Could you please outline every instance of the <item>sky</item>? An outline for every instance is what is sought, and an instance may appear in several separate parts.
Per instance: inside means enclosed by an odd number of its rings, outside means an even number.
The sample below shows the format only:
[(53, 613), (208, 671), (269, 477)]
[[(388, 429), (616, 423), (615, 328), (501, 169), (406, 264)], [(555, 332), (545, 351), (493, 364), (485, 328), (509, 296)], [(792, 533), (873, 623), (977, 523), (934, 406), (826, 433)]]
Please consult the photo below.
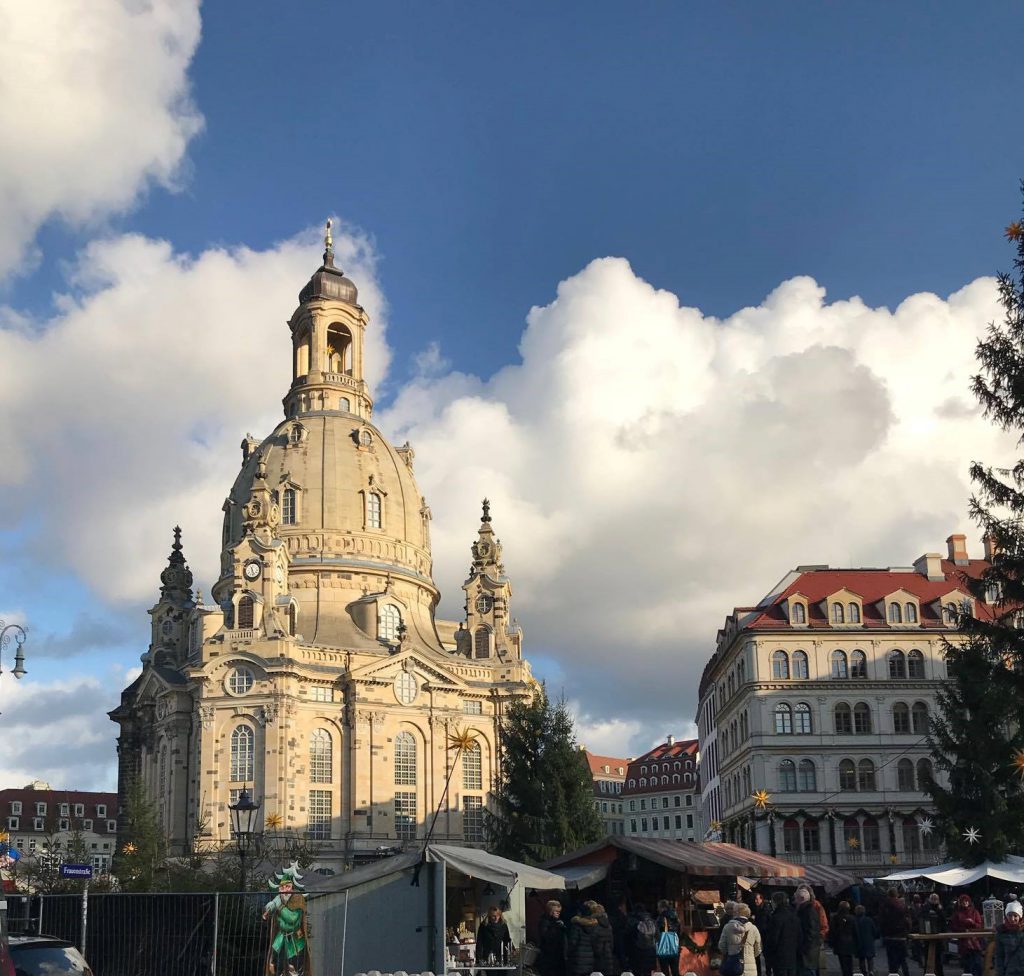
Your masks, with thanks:
[(1011, 462), (1015, 445), (982, 418), (969, 392), (975, 342), (1000, 314), (992, 277), (1013, 259), (1001, 230), (1021, 212), (1022, 136), (1013, 122), (1023, 18), (1017, 3), (520, 3), (197, 3), (192, 0), (56, 0), (46, 5), (0, 1), (0, 618), (28, 626), (27, 677), (0, 676), (0, 788), (42, 778), (67, 789), (113, 788), (115, 727), (105, 716), (138, 668), (175, 523), (199, 585), (207, 593), (216, 573), (221, 502), (237, 470), (242, 435), (270, 433), (290, 377), (287, 317), (320, 256), (323, 220), (335, 217), (337, 254), (372, 317), (367, 359), (381, 429), (416, 448), (416, 476), (431, 506), (441, 615), (456, 616), (481, 498), (490, 496), (530, 660), (552, 690), (571, 701), (583, 744), (604, 754), (636, 755), (666, 734), (692, 735), (697, 681), (727, 613), (757, 600), (797, 564), (904, 566), (961, 530), (981, 549), (967, 515), (970, 461)]

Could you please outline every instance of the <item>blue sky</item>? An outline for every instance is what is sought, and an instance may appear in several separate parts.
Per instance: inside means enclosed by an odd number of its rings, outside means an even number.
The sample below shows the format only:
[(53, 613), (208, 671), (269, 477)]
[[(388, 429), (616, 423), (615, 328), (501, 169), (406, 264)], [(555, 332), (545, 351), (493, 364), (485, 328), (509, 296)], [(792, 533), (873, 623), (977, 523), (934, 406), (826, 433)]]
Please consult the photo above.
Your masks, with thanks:
[[(188, 6), (154, 1), (126, 27), (120, 2), (97, 0), (93, 14), (125, 29), (88, 63), (123, 80), (80, 111), (73, 103), (92, 76), (63, 74), (78, 30), (90, 45), (96, 34), (69, 9), (69, 50), (47, 44), (45, 24), (20, 11), (31, 59), (8, 59), (9, 111), (36, 126), (31, 164), (0, 151), (0, 187), (12, 202), (10, 251), (0, 267), (0, 339), (29, 335), (39, 341), (8, 355), (7, 395), (37, 401), (0, 477), (0, 612), (28, 619), (37, 638), (31, 673), (40, 684), (78, 681), (100, 713), (145, 646), (144, 587), (120, 582), (118, 572), (157, 579), (171, 524), (215, 503), (224, 478), (140, 466), (126, 488), (85, 421), (24, 381), (46, 375), (53, 349), (96, 348), (111, 315), (133, 316), (134, 286), (144, 279), (168, 317), (118, 322), (126, 342), (151, 356), (187, 340), (200, 361), (225, 334), (257, 329), (229, 308), (184, 341), (181, 323), (216, 296), (220, 253), (267, 341), (223, 396), (253, 401), (223, 413), (214, 400), (189, 417), (213, 448), (268, 429), (283, 388), (261, 382), (261, 364), (287, 357), (282, 330), (296, 292), (319, 258), (313, 229), (334, 213), (352, 242), (360, 286), (375, 287), (377, 320), (392, 366), (377, 382), (382, 421), (397, 435), (413, 435), (438, 524), (439, 583), (457, 589), (480, 493), (496, 495), (506, 512), (511, 572), (526, 573), (520, 605), (530, 653), (577, 704), (590, 742), (627, 751), (693, 717), (692, 691), (678, 690), (645, 707), (641, 682), (628, 701), (617, 695), (616, 651), (626, 643), (652, 662), (643, 681), (679, 667), (683, 688), (706, 657), (725, 612), (766, 592), (798, 559), (905, 564), (964, 523), (965, 459), (952, 450), (944, 471), (933, 460), (950, 442), (988, 447), (982, 426), (942, 429), (940, 405), (969, 413), (970, 348), (994, 307), (983, 283), (959, 301), (947, 297), (1010, 263), (1000, 230), (1019, 211), (1022, 162), (1014, 99), (1022, 28), (1019, 4), (922, 3), (376, 4), (230, 2), (203, 5), (193, 25)], [(588, 378), (551, 370), (579, 360), (637, 406), (615, 437), (685, 457), (683, 471), (644, 457), (622, 485), (650, 484), (659, 496), (700, 495), (693, 482), (765, 478), (726, 464), (778, 430), (718, 427), (738, 375), (797, 428), (817, 412), (808, 440), (863, 442), (853, 480), (880, 465), (897, 483), (922, 487), (887, 524), (865, 532), (839, 482), (830, 503), (849, 515), (849, 525), (737, 572), (727, 553), (771, 548), (777, 512), (763, 511), (744, 535), (728, 509), (671, 508), (652, 541), (592, 528), (620, 519), (592, 494), (593, 479), (618, 482), (620, 456), (559, 497), (544, 459), (567, 454), (561, 398), (589, 388)], [(116, 386), (139, 362), (99, 360), (82, 395), (131, 454), (133, 414), (152, 424), (145, 447), (166, 436), (165, 454), (181, 458), (196, 446), (175, 425), (176, 402), (203, 381), (185, 367), (166, 390)], [(441, 470), (501, 431), (511, 443), (546, 444), (531, 467), (474, 466), (468, 488)], [(810, 411), (796, 391), (819, 369), (836, 368), (852, 398)], [(579, 609), (619, 592), (623, 567), (640, 578), (613, 626), (581, 626)], [(692, 355), (706, 370), (665, 377), (666, 398), (647, 401), (645, 364)], [(119, 506), (147, 497), (115, 540), (95, 529), (115, 517)], [(805, 371), (762, 350), (773, 345), (792, 357), (847, 354)], [(482, 401), (488, 419), (484, 434), (453, 418)], [(880, 351), (905, 343), (903, 371), (887, 374)], [(936, 396), (929, 418), (911, 414), (909, 390)], [(678, 543), (663, 562), (649, 551), (666, 528)], [(662, 323), (663, 302), (649, 286), (674, 296), (674, 326)], [(591, 336), (607, 340), (598, 353), (573, 339), (595, 322)], [(29, 684), (0, 686), (4, 713)], [(86, 775), (104, 777), (103, 740), (96, 730), (96, 763)], [(829, 456), (806, 462), (805, 483), (829, 467)], [(817, 497), (793, 500), (815, 526)], [(634, 387), (619, 390), (614, 373), (620, 359)], [(735, 537), (694, 531), (704, 517)], [(939, 328), (951, 330), (946, 350), (930, 348)], [(739, 494), (727, 503), (753, 513), (759, 506)], [(619, 424), (597, 404), (592, 424)], [(186, 545), (206, 528), (186, 524)]]

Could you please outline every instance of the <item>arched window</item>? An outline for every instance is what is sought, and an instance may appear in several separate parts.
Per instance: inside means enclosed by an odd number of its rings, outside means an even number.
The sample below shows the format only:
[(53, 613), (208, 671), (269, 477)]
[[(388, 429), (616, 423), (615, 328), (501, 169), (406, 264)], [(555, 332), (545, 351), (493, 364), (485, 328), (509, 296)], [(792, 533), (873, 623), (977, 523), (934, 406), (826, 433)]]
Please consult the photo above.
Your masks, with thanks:
[(831, 606), (831, 620), (833, 624), (841, 624), (845, 622), (845, 617), (843, 604), (839, 602), (833, 602)]
[(332, 739), (329, 731), (319, 727), (313, 731), (310, 738), (310, 781), (314, 783), (332, 783)]
[(912, 817), (907, 817), (903, 819), (902, 827), (904, 854), (917, 853), (920, 849), (920, 828), (916, 819)]
[(924, 657), (921, 651), (915, 649), (910, 651), (907, 657), (907, 670), (909, 679), (925, 679), (925, 666)]
[(839, 764), (838, 770), (839, 774), (839, 789), (842, 791), (852, 791), (856, 790), (856, 769), (852, 760), (844, 759)]
[(876, 791), (875, 767), (873, 762), (869, 759), (862, 759), (858, 765), (858, 789), (861, 791)]
[(235, 782), (249, 782), (254, 780), (255, 736), (254, 730), (246, 725), (239, 725), (232, 731), (230, 743), (230, 781)]
[(772, 654), (772, 675), (773, 679), (789, 679), (789, 662), (787, 654), (783, 650), (778, 650)]
[(904, 758), (897, 763), (897, 789), (905, 791), (913, 791), (915, 788), (915, 775), (914, 766), (911, 760)]
[(799, 853), (801, 850), (801, 833), (799, 823), (794, 819), (787, 819), (783, 825), (783, 848), (785, 853)]
[(378, 630), (378, 638), (390, 642), (397, 641), (400, 627), (402, 622), (401, 614), (397, 606), (390, 604), (385, 604), (379, 607)]
[(916, 734), (924, 735), (928, 733), (929, 729), (929, 710), (927, 704), (923, 702), (916, 702), (913, 706), (911, 714), (912, 722), (912, 731)]
[(669, 785), (669, 778), (666, 774), (661, 777), (661, 784), (664, 785)]
[(462, 751), (463, 783), (463, 788), (470, 790), (482, 790), (482, 755), (480, 743), (474, 743)]
[(283, 491), (281, 512), (283, 525), (295, 525), (297, 520), (296, 505), (296, 491), (292, 488), (287, 488)]
[(809, 677), (809, 667), (807, 654), (803, 650), (798, 650), (793, 653), (792, 660), (792, 671), (794, 679), (805, 680)]
[(339, 406), (340, 410), (347, 413), (351, 412), (351, 402), (349, 398), (342, 396), (339, 401)]
[(817, 852), (821, 850), (820, 837), (820, 831), (818, 821), (814, 819), (809, 818), (804, 820), (802, 831), (804, 850), (806, 852)]
[(899, 603), (893, 602), (889, 604), (888, 613), (888, 619), (890, 624), (901, 624), (903, 621), (902, 611)]
[(957, 608), (955, 603), (950, 602), (944, 605), (942, 612), (944, 625), (948, 627), (955, 627), (957, 624)]
[(880, 851), (880, 835), (878, 822), (873, 817), (867, 816), (863, 822), (863, 848), (865, 852), (872, 852), (876, 853)]
[(775, 730), (776, 734), (792, 734), (792, 714), (790, 706), (785, 703), (778, 703), (775, 708)]
[(923, 758), (917, 761), (917, 789), (922, 792), (926, 792), (934, 777), (932, 762), (929, 759)]
[(678, 774), (673, 774), (672, 779), (673, 784), (681, 784), (681, 776)]
[(917, 608), (915, 604), (909, 602), (905, 604), (904, 612), (905, 614), (905, 621), (908, 623), (914, 623), (918, 622)]
[(640, 787), (642, 788), (646, 788), (647, 784), (647, 779), (643, 777), (641, 777), (639, 783)]
[(812, 723), (811, 710), (809, 704), (805, 702), (799, 702), (796, 706), (794, 716), (794, 731), (798, 734), (812, 734)]
[(403, 730), (396, 735), (394, 742), (394, 779), (395, 785), (408, 785), (415, 786), (417, 782), (417, 748), (415, 739), (411, 733)]
[(846, 679), (849, 675), (847, 655), (841, 650), (834, 650), (831, 656), (831, 672), (832, 678), (839, 679)]
[(297, 636), (297, 607), (295, 603), (290, 603), (287, 611), (289, 632), (291, 636)]
[(239, 599), (238, 608), (238, 621), (237, 625), (238, 629), (251, 629), (254, 625), (254, 601), (250, 596), (244, 595)]
[(779, 779), (779, 788), (780, 792), (795, 792), (797, 788), (796, 769), (794, 762), (788, 759), (780, 761), (778, 769)]
[(806, 609), (803, 603), (797, 602), (790, 603), (791, 623), (798, 624), (806, 624)]
[(905, 679), (907, 676), (906, 661), (906, 657), (902, 651), (898, 650), (891, 650), (888, 656), (889, 675), (890, 679)]
[(481, 659), (489, 658), (491, 653), (490, 648), (490, 640), (491, 636), (489, 628), (485, 626), (479, 626), (474, 633), (474, 658)]
[(382, 526), (382, 500), (380, 494), (373, 492), (369, 492), (366, 497), (367, 511), (366, 519), (368, 528), (380, 529)]
[(910, 731), (910, 710), (906, 703), (902, 702), (898, 702), (893, 705), (893, 727), (894, 733), (901, 734), (908, 734)]
[(872, 730), (871, 725), (871, 714), (869, 706), (863, 702), (859, 702), (854, 707), (853, 711), (854, 729), (854, 733), (859, 735), (870, 734)]
[(861, 613), (860, 606), (856, 603), (852, 602), (848, 604), (847, 612), (848, 610), (848, 622), (853, 623), (861, 623)]
[(835, 728), (835, 733), (841, 735), (848, 735), (853, 733), (852, 711), (848, 703), (842, 702), (835, 706), (834, 712)]
[(861, 836), (861, 829), (859, 821), (852, 817), (844, 819), (843, 826), (843, 844), (846, 849), (851, 852), (859, 851), (862, 843)]
[(867, 679), (867, 659), (865, 653), (860, 650), (854, 650), (850, 657), (850, 677), (853, 679)]
[(798, 773), (798, 789), (803, 792), (815, 792), (817, 788), (816, 785), (816, 770), (813, 761), (805, 759), (800, 761)]

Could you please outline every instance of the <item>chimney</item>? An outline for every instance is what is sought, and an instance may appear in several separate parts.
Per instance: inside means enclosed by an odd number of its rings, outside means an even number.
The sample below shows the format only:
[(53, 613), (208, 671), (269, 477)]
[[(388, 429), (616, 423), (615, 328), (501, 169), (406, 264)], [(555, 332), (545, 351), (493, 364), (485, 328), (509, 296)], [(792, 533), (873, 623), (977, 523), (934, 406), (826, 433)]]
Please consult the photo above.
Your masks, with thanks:
[(941, 566), (942, 558), (939, 553), (925, 553), (914, 562), (913, 566), (916, 572), (925, 577), (930, 581), (942, 581), (945, 577)]
[(992, 530), (988, 530), (983, 537), (984, 551), (984, 556), (985, 560), (992, 562), (996, 556), (1001, 552), (1001, 548), (998, 543), (996, 535)]
[(675, 743), (675, 738), (673, 734), (669, 734), (666, 740), (668, 746), (673, 746)]
[(953, 534), (947, 538), (948, 554), (948, 559), (957, 565), (967, 565), (969, 561), (966, 546), (966, 536), (963, 534)]

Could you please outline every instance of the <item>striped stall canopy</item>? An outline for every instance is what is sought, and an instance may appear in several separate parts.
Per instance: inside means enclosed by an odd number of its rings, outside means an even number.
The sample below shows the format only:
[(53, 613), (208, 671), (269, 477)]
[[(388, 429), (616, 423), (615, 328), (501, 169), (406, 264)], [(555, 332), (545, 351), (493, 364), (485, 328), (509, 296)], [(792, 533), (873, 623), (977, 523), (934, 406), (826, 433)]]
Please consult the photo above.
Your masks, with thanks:
[(806, 884), (823, 889), (827, 895), (832, 896), (849, 887), (859, 883), (857, 878), (828, 865), (814, 864), (805, 866), (805, 876), (801, 879), (794, 879), (790, 876), (780, 876), (763, 879), (765, 886), (795, 887), (801, 884)]

